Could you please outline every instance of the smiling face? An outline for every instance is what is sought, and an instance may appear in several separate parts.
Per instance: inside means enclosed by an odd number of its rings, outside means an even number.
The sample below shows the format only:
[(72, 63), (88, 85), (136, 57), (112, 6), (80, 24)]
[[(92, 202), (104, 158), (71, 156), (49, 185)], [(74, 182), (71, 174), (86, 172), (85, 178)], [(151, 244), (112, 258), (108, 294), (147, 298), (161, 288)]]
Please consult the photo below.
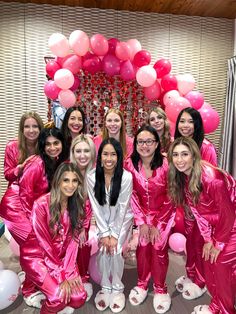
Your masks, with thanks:
[(46, 140), (45, 147), (45, 152), (49, 157), (53, 159), (58, 157), (61, 154), (62, 150), (62, 142), (60, 140), (53, 136), (48, 136)]
[(194, 132), (194, 123), (193, 119), (189, 113), (185, 112), (182, 113), (184, 114), (182, 114), (178, 124), (178, 129), (181, 135), (181, 136), (186, 137), (192, 137)]
[(24, 122), (24, 126), (23, 133), (25, 137), (28, 142), (35, 142), (38, 138), (40, 131), (39, 126), (37, 122), (34, 118), (27, 118)]
[(122, 121), (119, 115), (115, 113), (111, 112), (106, 117), (105, 123), (105, 127), (106, 127), (108, 131), (109, 137), (113, 137), (119, 134), (121, 129), (122, 123)]
[(155, 128), (158, 133), (161, 133), (159, 132), (164, 131), (165, 122), (164, 117), (160, 114), (154, 111), (153, 110), (150, 114), (149, 119), (149, 124), (154, 128)]
[(179, 144), (174, 147), (172, 155), (172, 160), (175, 167), (176, 167), (178, 171), (182, 172), (187, 175), (190, 175), (193, 167), (193, 158), (191, 153), (188, 147), (182, 144)]
[(145, 131), (141, 131), (137, 136), (137, 142), (136, 147), (137, 151), (140, 156), (141, 159), (146, 158), (152, 158), (158, 145), (155, 138), (153, 134), (148, 131), (144, 130)]
[(114, 173), (115, 167), (116, 167), (118, 158), (117, 159), (117, 154), (112, 144), (106, 144), (103, 149), (102, 151), (101, 158), (101, 162), (103, 166), (104, 170), (104, 172)]
[(86, 169), (90, 162), (92, 158), (92, 155), (90, 147), (88, 143), (86, 142), (80, 142), (74, 146), (74, 157), (78, 166), (80, 170), (82, 170)]
[(83, 120), (81, 112), (77, 110), (73, 110), (75, 111), (72, 111), (69, 117), (68, 122), (68, 128), (70, 131), (72, 137), (74, 137), (79, 134), (83, 127)]
[(59, 186), (61, 194), (61, 199), (64, 200), (73, 195), (77, 189), (79, 184), (79, 182), (77, 174), (71, 171), (65, 171), (61, 179)]

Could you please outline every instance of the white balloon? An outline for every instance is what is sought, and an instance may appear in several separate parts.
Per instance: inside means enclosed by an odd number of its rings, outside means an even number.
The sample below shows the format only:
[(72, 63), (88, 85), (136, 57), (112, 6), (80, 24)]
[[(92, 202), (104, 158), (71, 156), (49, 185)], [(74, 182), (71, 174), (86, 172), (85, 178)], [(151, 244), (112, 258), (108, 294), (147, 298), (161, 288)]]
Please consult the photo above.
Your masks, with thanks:
[(20, 286), (21, 284), (19, 279), (16, 273), (10, 270), (0, 270), (0, 310), (4, 309), (9, 306), (15, 301), (19, 294), (20, 290)]

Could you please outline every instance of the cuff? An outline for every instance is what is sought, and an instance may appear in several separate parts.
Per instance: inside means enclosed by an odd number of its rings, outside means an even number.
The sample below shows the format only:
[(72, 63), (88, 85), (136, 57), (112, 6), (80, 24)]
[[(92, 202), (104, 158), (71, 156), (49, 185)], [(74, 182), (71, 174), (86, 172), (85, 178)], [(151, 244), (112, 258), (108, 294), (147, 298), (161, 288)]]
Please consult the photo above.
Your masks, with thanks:
[(214, 247), (219, 250), (222, 251), (224, 249), (225, 243), (221, 242), (215, 240), (214, 243)]

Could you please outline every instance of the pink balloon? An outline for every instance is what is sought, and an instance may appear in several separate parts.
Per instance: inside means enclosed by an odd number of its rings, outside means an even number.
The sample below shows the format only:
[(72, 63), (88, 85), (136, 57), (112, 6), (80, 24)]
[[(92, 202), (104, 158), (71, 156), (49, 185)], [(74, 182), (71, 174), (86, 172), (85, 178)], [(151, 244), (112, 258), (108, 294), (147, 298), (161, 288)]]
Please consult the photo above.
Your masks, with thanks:
[(119, 40), (116, 38), (110, 38), (108, 41), (108, 47), (109, 45), (108, 54), (112, 54), (115, 55), (115, 53), (116, 47), (118, 42), (119, 44)]
[(136, 71), (134, 67), (130, 61), (131, 60), (126, 60), (128, 61), (125, 61), (121, 64), (120, 69), (120, 75), (123, 80), (128, 81), (134, 80), (136, 75)]
[(100, 58), (97, 56), (93, 56), (93, 57), (84, 61), (83, 65), (83, 69), (87, 71), (92, 74), (98, 73), (97, 72), (102, 70), (102, 64)]
[(108, 52), (108, 48), (109, 48), (107, 39), (102, 35), (100, 34), (96, 34), (91, 37), (90, 42), (91, 49), (95, 55), (96, 54), (98, 56), (103, 56)]
[(117, 58), (113, 55), (107, 54), (109, 55), (104, 56), (103, 60), (102, 61), (102, 67), (104, 72), (110, 76), (117, 75), (119, 74), (120, 70), (120, 62), (118, 58)]
[(192, 107), (197, 110), (201, 108), (204, 102), (204, 98), (203, 94), (199, 93), (201, 92), (195, 91), (192, 91), (188, 92), (185, 96), (186, 100), (187, 98), (191, 104)]
[(174, 99), (166, 105), (165, 110), (165, 111), (167, 115), (168, 119), (175, 123), (179, 114), (182, 109), (189, 107), (191, 107), (191, 106), (188, 100), (183, 97), (179, 97), (179, 98)]
[(51, 81), (47, 81), (44, 86), (44, 92), (47, 97), (54, 100), (58, 98), (58, 95), (61, 90), (55, 83), (53, 80), (49, 80)]
[(171, 90), (176, 90), (177, 88), (177, 79), (174, 75), (168, 74), (164, 76), (161, 81), (161, 85), (164, 90), (165, 91), (167, 92)]
[(58, 99), (60, 103), (63, 107), (68, 108), (73, 107), (76, 102), (76, 97), (74, 93), (70, 90), (62, 90), (59, 92)]
[(130, 58), (132, 61), (136, 53), (142, 49), (140, 42), (136, 39), (131, 39), (127, 41), (128, 46), (129, 44), (131, 54)]
[(137, 67), (141, 67), (144, 66), (149, 65), (151, 61), (151, 57), (150, 53), (146, 50), (142, 50), (138, 51), (135, 55), (133, 59), (133, 64), (137, 66)]
[(129, 60), (131, 56), (131, 53), (130, 48), (126, 42), (118, 42), (116, 46), (115, 54), (117, 58), (119, 58), (121, 60)]
[(46, 73), (47, 73), (49, 77), (53, 79), (54, 78), (54, 74), (55, 74), (57, 70), (61, 69), (61, 66), (56, 61), (52, 60), (52, 61), (47, 62), (46, 67)]
[(174, 233), (170, 235), (169, 240), (169, 245), (172, 250), (177, 253), (184, 252), (186, 251), (186, 237), (181, 233)]
[(200, 113), (203, 121), (204, 131), (206, 133), (210, 133), (215, 131), (219, 125), (220, 121), (220, 119), (219, 115), (216, 110), (213, 109), (208, 103), (204, 103), (202, 107), (199, 110)]
[(96, 282), (98, 284), (102, 283), (101, 282), (101, 277), (102, 277), (100, 272), (99, 269), (97, 261), (97, 254), (98, 253), (94, 254), (90, 257), (89, 266), (89, 273), (94, 282)]
[(75, 92), (78, 88), (80, 85), (80, 80), (78, 76), (76, 75), (74, 75), (74, 83), (70, 89), (72, 92)]
[(185, 95), (192, 90), (195, 86), (195, 82), (194, 77), (190, 74), (185, 74), (183, 75), (177, 75), (177, 84), (179, 92), (183, 95)]
[(54, 80), (57, 86), (62, 89), (68, 89), (73, 86), (74, 82), (74, 76), (72, 72), (70, 70), (66, 69), (59, 69), (55, 74), (54, 76)]
[(89, 38), (86, 33), (80, 30), (75, 30), (70, 34), (69, 41), (70, 46), (76, 54), (80, 56), (84, 56), (86, 54), (89, 49), (89, 47), (90, 43)]
[(155, 69), (152, 66), (148, 65), (146, 66), (142, 66), (144, 67), (139, 68), (136, 74), (136, 78), (138, 83), (142, 86), (144, 87), (148, 87), (154, 84), (156, 80), (157, 77)]
[(59, 33), (55, 33), (51, 35), (48, 41), (48, 43), (49, 47), (53, 54), (54, 54), (59, 57), (64, 57), (69, 53), (70, 45), (69, 47), (69, 42), (65, 36), (63, 34)]
[(66, 56), (63, 61), (62, 67), (69, 70), (74, 74), (78, 73), (82, 66), (82, 64), (81, 57), (74, 54), (69, 54), (71, 55)]
[(157, 78), (161, 78), (165, 75), (169, 74), (169, 73), (171, 70), (171, 64), (169, 60), (165, 59), (161, 59), (157, 61), (154, 65), (155, 66), (153, 66), (157, 73)]
[(10, 241), (9, 245), (11, 250), (14, 255), (19, 256), (20, 256), (20, 249), (18, 244), (13, 237), (10, 239)]
[(178, 91), (176, 90), (173, 90), (169, 91), (164, 94), (163, 101), (163, 102), (166, 107), (169, 102), (173, 102), (173, 100), (180, 97), (180, 95)]
[(161, 89), (160, 85), (158, 81), (157, 80), (154, 84), (149, 87), (144, 87), (144, 94), (147, 99), (153, 101), (151, 100), (155, 100), (159, 98), (161, 93)]

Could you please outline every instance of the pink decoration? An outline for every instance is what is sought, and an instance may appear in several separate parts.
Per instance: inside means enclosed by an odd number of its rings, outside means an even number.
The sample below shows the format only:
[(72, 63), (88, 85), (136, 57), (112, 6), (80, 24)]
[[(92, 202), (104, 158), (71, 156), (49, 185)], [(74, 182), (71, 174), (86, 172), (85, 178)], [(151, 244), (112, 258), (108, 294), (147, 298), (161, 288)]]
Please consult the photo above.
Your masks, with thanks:
[(49, 77), (53, 79), (54, 78), (54, 74), (55, 74), (57, 70), (61, 69), (61, 66), (57, 62), (53, 60), (54, 61), (49, 61), (46, 65), (46, 72), (49, 76)]
[(98, 56), (103, 56), (108, 52), (108, 48), (109, 48), (107, 39), (102, 35), (100, 34), (96, 34), (91, 37), (90, 42), (91, 49), (95, 55), (96, 54)]
[(141, 50), (137, 52), (134, 56), (133, 60), (133, 64), (138, 67), (140, 67), (144, 66), (149, 65), (151, 61), (151, 57), (150, 53), (146, 50)]
[(58, 95), (61, 89), (57, 86), (53, 80), (49, 80), (51, 81), (47, 81), (44, 86), (44, 92), (47, 97), (54, 100), (58, 98)]
[(63, 107), (68, 108), (74, 106), (75, 102), (76, 102), (76, 98), (74, 93), (70, 90), (62, 90), (59, 92), (58, 99), (60, 103)]
[(179, 114), (182, 109), (189, 107), (191, 107), (191, 106), (188, 100), (183, 97), (180, 97), (173, 100), (173, 101), (168, 103), (166, 106), (165, 111), (167, 115), (168, 119), (175, 123)]
[(165, 91), (167, 92), (171, 90), (176, 90), (177, 88), (177, 79), (174, 75), (168, 74), (164, 76), (161, 81), (161, 85), (164, 90)]
[(69, 43), (67, 39), (63, 34), (59, 33), (55, 33), (51, 35), (48, 41), (48, 45), (52, 53), (59, 57), (65, 57), (69, 52), (70, 46), (69, 48)]
[(188, 92), (185, 96), (186, 99), (188, 99), (192, 107), (197, 110), (201, 108), (204, 102), (204, 98), (203, 94), (199, 93), (201, 92), (195, 91), (192, 91)]
[(195, 86), (195, 82), (194, 77), (190, 74), (185, 74), (183, 75), (177, 75), (177, 84), (179, 92), (183, 95), (185, 95), (192, 90)]
[(131, 39), (127, 41), (128, 46), (129, 44), (131, 54), (130, 58), (132, 61), (136, 53), (142, 49), (140, 42), (136, 39)]
[(80, 56), (84, 56), (87, 52), (89, 48), (89, 44), (90, 44), (89, 38), (86, 33), (80, 30), (76, 30), (72, 32), (69, 38), (69, 42), (70, 46), (76, 54)]
[(78, 73), (82, 66), (82, 64), (81, 57), (74, 54), (69, 54), (71, 55), (66, 56), (63, 61), (62, 68), (68, 69), (69, 70), (74, 74)]
[(121, 64), (120, 69), (120, 74), (122, 79), (126, 81), (134, 80), (136, 75), (136, 71), (134, 67), (130, 61), (131, 60), (126, 60), (128, 61), (125, 61)]
[(108, 41), (108, 47), (109, 45), (108, 54), (115, 54), (117, 43), (119, 43), (119, 40), (116, 38), (110, 38)]
[(157, 78), (161, 78), (165, 75), (169, 74), (169, 73), (171, 70), (171, 64), (169, 60), (165, 59), (161, 59), (157, 61), (154, 65), (155, 66), (153, 66), (157, 73)]
[(99, 70), (100, 72), (102, 68), (102, 64), (100, 58), (97, 56), (93, 56), (92, 58), (88, 59), (83, 62), (83, 69), (88, 71), (89, 73), (94, 74), (98, 72)]
[(105, 73), (109, 75), (109, 76), (118, 75), (120, 71), (120, 63), (119, 59), (118, 59), (113, 55), (109, 55), (109, 54), (105, 56), (104, 57), (102, 61), (102, 67)]
[(131, 56), (131, 51), (129, 45), (125, 42), (117, 42), (116, 47), (115, 53), (116, 57), (120, 59), (121, 60), (129, 60)]
[(158, 81), (154, 81), (156, 82), (152, 85), (148, 87), (144, 87), (144, 94), (146, 98), (152, 101), (153, 100), (155, 100), (159, 98), (161, 93), (161, 89), (160, 85)]
[(206, 133), (210, 133), (215, 131), (219, 125), (220, 121), (220, 119), (219, 115), (216, 110), (213, 109), (208, 103), (204, 103), (202, 107), (199, 110), (200, 113), (203, 121), (204, 131)]
[(184, 235), (180, 233), (174, 233), (170, 235), (169, 240), (169, 245), (172, 250), (177, 253), (184, 252), (186, 251), (186, 239)]
[(152, 66), (148, 65), (146, 66), (142, 66), (144, 67), (139, 68), (136, 74), (136, 78), (138, 83), (142, 86), (144, 87), (148, 87), (154, 84), (156, 80), (156, 76), (157, 77), (155, 69)]
[(62, 89), (68, 89), (73, 86), (74, 82), (74, 76), (70, 70), (66, 69), (61, 69), (57, 71), (54, 76), (54, 80), (57, 86)]

